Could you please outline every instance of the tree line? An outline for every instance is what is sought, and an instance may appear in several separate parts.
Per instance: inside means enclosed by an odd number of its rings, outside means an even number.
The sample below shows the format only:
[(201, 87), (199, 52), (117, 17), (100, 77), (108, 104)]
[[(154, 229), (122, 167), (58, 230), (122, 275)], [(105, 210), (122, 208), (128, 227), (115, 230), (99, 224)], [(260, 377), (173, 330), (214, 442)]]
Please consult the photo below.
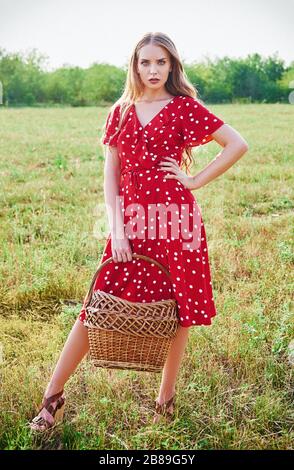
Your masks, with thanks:
[[(125, 82), (127, 70), (127, 65), (119, 67), (106, 63), (94, 63), (87, 68), (69, 65), (64, 65), (52, 71), (46, 70), (45, 65), (46, 57), (41, 55), (35, 48), (28, 53), (9, 53), (0, 48), (0, 80), (2, 96), (1, 106), (88, 106), (107, 105), (113, 102), (121, 96)], [(282, 102), (289, 103), (289, 95), (294, 86), (294, 61), (287, 67), (282, 59), (276, 53), (266, 58), (257, 53), (248, 54), (245, 58), (231, 58), (227, 56), (213, 60), (206, 58), (200, 62), (195, 61), (189, 64), (183, 63), (185, 72), (190, 81), (199, 93), (199, 97), (207, 103), (231, 103), (235, 102), (256, 103), (269, 103)]]

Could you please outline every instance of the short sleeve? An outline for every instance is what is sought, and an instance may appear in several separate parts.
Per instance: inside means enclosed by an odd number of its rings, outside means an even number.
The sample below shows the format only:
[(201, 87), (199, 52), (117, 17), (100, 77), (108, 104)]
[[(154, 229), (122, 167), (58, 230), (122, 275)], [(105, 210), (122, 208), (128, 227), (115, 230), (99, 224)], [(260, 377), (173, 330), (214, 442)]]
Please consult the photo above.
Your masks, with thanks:
[(185, 147), (191, 147), (203, 145), (213, 140), (212, 134), (225, 123), (220, 117), (218, 117), (196, 99), (194, 97), (183, 97), (183, 111), (180, 117), (182, 124), (182, 134)]
[(109, 145), (112, 146), (117, 146), (117, 141), (119, 133), (115, 133), (118, 129), (118, 125), (120, 114), (120, 105), (118, 105), (113, 109), (115, 110), (110, 111), (107, 117), (106, 122), (105, 130), (102, 139), (103, 144)]

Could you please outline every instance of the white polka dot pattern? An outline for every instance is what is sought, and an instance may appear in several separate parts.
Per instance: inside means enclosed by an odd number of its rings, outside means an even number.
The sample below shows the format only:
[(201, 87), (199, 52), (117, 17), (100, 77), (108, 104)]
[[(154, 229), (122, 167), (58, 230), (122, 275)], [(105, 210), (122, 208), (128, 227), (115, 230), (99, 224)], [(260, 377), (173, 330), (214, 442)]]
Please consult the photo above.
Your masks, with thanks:
[(183, 105), (180, 117), (182, 128), (181, 132), (184, 140), (185, 147), (193, 147), (205, 144), (213, 140), (212, 134), (225, 123), (224, 121), (215, 115), (197, 100), (190, 97), (186, 97), (183, 100)]
[[(212, 140), (211, 134), (225, 122), (210, 112), (194, 98), (180, 95), (174, 98), (165, 106), (143, 127), (140, 123), (134, 106), (130, 108), (122, 129), (113, 138), (113, 134), (117, 129), (120, 106), (116, 106), (112, 115), (109, 112), (103, 143), (117, 147), (121, 165), (121, 181), (119, 193), (122, 199), (122, 209), (124, 216), (125, 232), (134, 253), (143, 254), (158, 261), (166, 267), (170, 273), (170, 279), (153, 263), (142, 260), (135, 260), (108, 264), (100, 272), (94, 288), (134, 302), (151, 302), (173, 298), (177, 300), (180, 325), (187, 327), (198, 325), (210, 325), (212, 317), (216, 315), (212, 286), (205, 229), (200, 208), (192, 192), (176, 179), (165, 178), (165, 172), (160, 169), (159, 163), (166, 156), (173, 157), (180, 165), (184, 147), (202, 145)], [(109, 232), (101, 260), (102, 262), (111, 257), (111, 236)], [(78, 318), (85, 321), (85, 311), (83, 306)]]

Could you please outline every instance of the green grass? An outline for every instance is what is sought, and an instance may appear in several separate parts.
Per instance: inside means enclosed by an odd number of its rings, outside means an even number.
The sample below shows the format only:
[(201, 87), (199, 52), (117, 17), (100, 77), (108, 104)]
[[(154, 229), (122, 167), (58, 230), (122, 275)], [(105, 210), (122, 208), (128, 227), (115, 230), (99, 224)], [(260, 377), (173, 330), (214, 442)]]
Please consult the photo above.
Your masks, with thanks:
[[(191, 327), (189, 341), (177, 383), (177, 418), (171, 425), (152, 425), (153, 402), (160, 383), (160, 374), (94, 369), (89, 360), (83, 360), (66, 385), (67, 403), (64, 423), (48, 438), (32, 437), (24, 424), (34, 415), (68, 334), (78, 314), (85, 294), (103, 252), (104, 239), (95, 235), (95, 230), (108, 224), (103, 208), (103, 152), (97, 140), (108, 109), (87, 108), (39, 109), (1, 109), (0, 179), (1, 183), (0, 234), (1, 256), (0, 315), (1, 390), (0, 449), (293, 449), (293, 351), (289, 345), (293, 337), (293, 304), (291, 300), (291, 269), (293, 265), (293, 247), (290, 242), (293, 236), (293, 147), (294, 108), (288, 104), (211, 106), (214, 112), (239, 131), (249, 143), (250, 150), (228, 171), (194, 194), (201, 207), (207, 235), (215, 300), (218, 311), (212, 326)], [(213, 142), (195, 150), (196, 163), (192, 171), (193, 175), (206, 165), (221, 149)], [(67, 298), (76, 301), (76, 306), (63, 303)]]

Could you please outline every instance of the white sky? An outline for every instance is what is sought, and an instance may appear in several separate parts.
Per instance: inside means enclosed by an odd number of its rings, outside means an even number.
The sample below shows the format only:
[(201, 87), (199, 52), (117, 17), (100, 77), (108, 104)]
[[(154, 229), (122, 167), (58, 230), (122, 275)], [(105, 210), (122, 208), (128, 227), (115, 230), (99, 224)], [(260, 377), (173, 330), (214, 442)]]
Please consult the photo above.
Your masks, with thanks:
[(160, 31), (169, 35), (174, 42), (182, 59), (189, 63), (207, 56), (212, 59), (226, 55), (230, 57), (243, 57), (250, 53), (257, 52), (266, 57), (277, 52), (279, 57), (285, 60), (286, 67), (294, 58), (294, 0), (148, 0), (144, 2), (137, 0), (0, 0), (0, 47), (9, 52), (26, 52), (34, 48), (48, 57), (46, 68), (51, 69), (67, 64), (86, 67), (95, 62), (106, 62), (119, 66), (125, 65), (128, 61), (134, 46), (144, 33), (151, 31)]

